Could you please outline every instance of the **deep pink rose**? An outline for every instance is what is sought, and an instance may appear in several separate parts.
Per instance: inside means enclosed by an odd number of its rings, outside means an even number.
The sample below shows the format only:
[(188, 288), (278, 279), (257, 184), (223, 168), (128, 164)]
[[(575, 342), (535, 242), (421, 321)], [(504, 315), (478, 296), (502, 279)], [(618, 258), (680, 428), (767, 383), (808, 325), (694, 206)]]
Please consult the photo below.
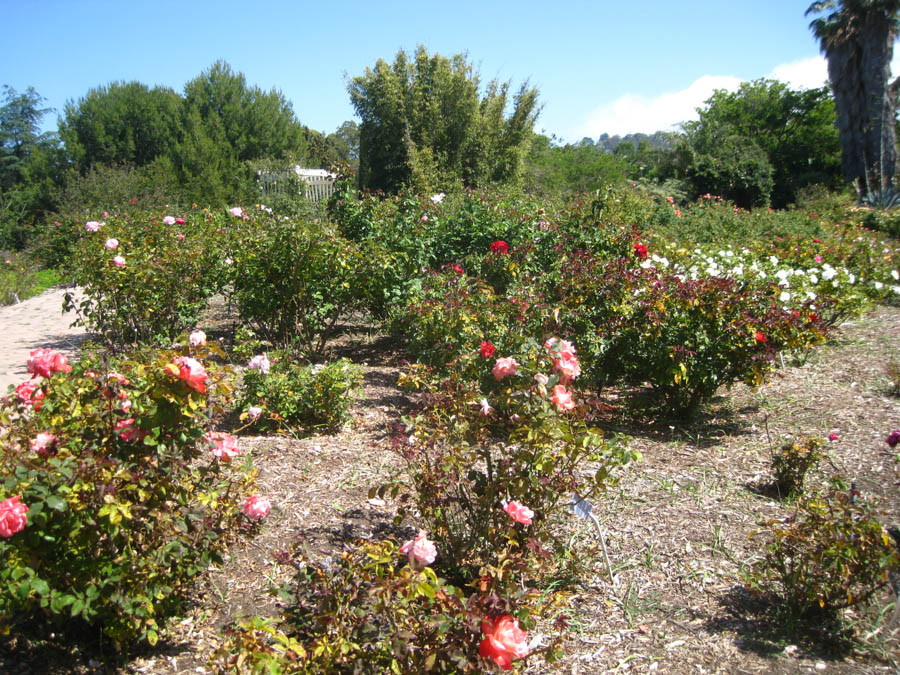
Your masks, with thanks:
[(126, 262), (124, 257), (118, 255), (113, 258), (113, 262), (116, 266), (120, 268), (125, 266)]
[(175, 224), (185, 224), (185, 222), (186, 222), (184, 218), (178, 217), (179, 218), (175, 218)]
[(823, 259), (821, 255), (816, 255), (815, 258), (815, 262), (818, 263), (822, 263)]
[(232, 435), (220, 432), (211, 432), (206, 435), (206, 440), (212, 444), (212, 454), (221, 460), (227, 462), (240, 453), (237, 437)]
[(189, 357), (180, 356), (175, 358), (173, 363), (168, 365), (166, 369), (169, 373), (185, 381), (188, 386), (202, 394), (206, 392), (205, 382), (208, 376), (203, 367), (199, 362), (194, 359)]
[(508, 501), (503, 507), (504, 511), (516, 522), (527, 526), (531, 524), (534, 516), (534, 512), (518, 501)]
[(113, 238), (108, 238), (105, 243), (105, 247), (110, 250), (114, 250), (118, 248), (119, 243), (117, 239)]
[(27, 519), (26, 515), (29, 509), (26, 505), (19, 503), (22, 496), (15, 496), (7, 499), (0, 503), (0, 536), (5, 537), (10, 537), (14, 534), (24, 529), (27, 523)]
[(45, 432), (38, 433), (36, 437), (30, 441), (30, 446), (31, 450), (44, 457), (51, 455), (55, 449), (57, 441), (57, 436), (53, 434)]
[(897, 446), (900, 441), (900, 429), (894, 429), (889, 435), (886, 440), (886, 442), (889, 446), (893, 448)]
[(27, 366), (28, 372), (32, 374), (33, 378), (38, 376), (49, 378), (53, 373), (60, 372), (66, 373), (71, 372), (72, 368), (68, 363), (65, 355), (47, 348), (32, 350), (27, 361)]
[(838, 434), (834, 433), (830, 433), (828, 437), (829, 441), (835, 441), (839, 440), (839, 438)]
[(494, 377), (499, 381), (508, 376), (515, 376), (519, 365), (513, 357), (501, 357), (503, 358), (498, 358), (492, 370)]
[(163, 224), (170, 225), (174, 224), (176, 223), (176, 219), (172, 216), (166, 215), (162, 220)]
[(555, 404), (556, 404), (560, 411), (565, 411), (573, 409), (575, 407), (575, 403), (570, 392), (567, 391), (564, 385), (558, 384), (553, 387), (553, 392), (549, 399)]
[(241, 510), (243, 514), (252, 520), (259, 520), (265, 517), (270, 513), (271, 505), (269, 499), (254, 494), (246, 499)]
[(36, 410), (40, 409), (44, 397), (44, 393), (33, 380), (29, 380), (16, 387), (15, 392), (18, 401)]
[(405, 543), (400, 549), (401, 553), (408, 555), (410, 565), (414, 570), (421, 570), (426, 566), (432, 564), (436, 558), (437, 554), (436, 548), (434, 542), (428, 540), (425, 530), (419, 530), (418, 534), (416, 538)]
[(189, 341), (192, 346), (197, 347), (206, 345), (207, 336), (204, 331), (200, 330), (196, 330), (189, 334)]
[(527, 633), (519, 628), (518, 621), (507, 614), (496, 619), (484, 618), (482, 622), (482, 631), (485, 638), (480, 644), (479, 653), (482, 658), (492, 659), (504, 670), (511, 670), (513, 661), (528, 656), (528, 644)]

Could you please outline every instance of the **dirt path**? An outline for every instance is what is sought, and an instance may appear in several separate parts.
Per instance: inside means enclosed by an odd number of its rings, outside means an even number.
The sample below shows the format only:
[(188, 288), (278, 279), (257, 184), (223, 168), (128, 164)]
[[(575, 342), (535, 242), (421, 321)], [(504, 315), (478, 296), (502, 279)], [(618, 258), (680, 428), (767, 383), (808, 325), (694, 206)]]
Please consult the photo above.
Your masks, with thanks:
[(84, 328), (74, 328), (69, 325), (76, 319), (73, 312), (63, 314), (62, 307), (66, 288), (55, 288), (18, 304), (0, 307), (0, 394), (6, 394), (9, 385), (15, 385), (29, 378), (26, 362), (31, 350), (46, 347), (61, 351), (71, 358), (75, 355), (79, 346), (88, 336)]

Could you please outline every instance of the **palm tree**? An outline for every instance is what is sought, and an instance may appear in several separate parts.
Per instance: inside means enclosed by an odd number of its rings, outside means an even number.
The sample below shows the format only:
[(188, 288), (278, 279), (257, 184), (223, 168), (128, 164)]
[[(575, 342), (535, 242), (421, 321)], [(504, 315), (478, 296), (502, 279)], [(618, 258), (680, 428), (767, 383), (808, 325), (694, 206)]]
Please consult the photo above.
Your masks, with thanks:
[(900, 0), (821, 0), (811, 4), (805, 15), (821, 15), (809, 24), (828, 62), (828, 71), (838, 117), (837, 122), (842, 150), (842, 169), (845, 176), (854, 183), (860, 198), (890, 186), (896, 169), (897, 139), (895, 124), (896, 102), (900, 79), (890, 84), (890, 64), (893, 54), (893, 44), (900, 31)]

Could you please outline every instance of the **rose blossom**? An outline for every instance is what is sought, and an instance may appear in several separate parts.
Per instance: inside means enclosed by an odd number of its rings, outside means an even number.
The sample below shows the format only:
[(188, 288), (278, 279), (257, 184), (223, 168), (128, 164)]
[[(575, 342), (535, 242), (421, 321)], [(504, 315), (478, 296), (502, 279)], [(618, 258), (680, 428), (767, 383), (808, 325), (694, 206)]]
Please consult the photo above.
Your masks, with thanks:
[(19, 402), (31, 407), (36, 411), (40, 409), (44, 396), (44, 392), (31, 380), (19, 384), (14, 391)]
[(647, 248), (644, 244), (636, 243), (632, 245), (632, 249), (635, 254), (639, 259), (644, 260), (647, 258), (648, 252)]
[(178, 217), (179, 218), (175, 218), (175, 224), (185, 224), (185, 222), (186, 222), (184, 218)]
[(25, 528), (27, 523), (27, 519), (26, 515), (30, 508), (24, 504), (18, 503), (22, 496), (18, 495), (9, 498), (0, 503), (0, 536), (5, 537), (9, 537)]
[(166, 369), (169, 373), (185, 381), (188, 386), (202, 394), (206, 392), (205, 382), (208, 376), (203, 367), (199, 362), (194, 359), (189, 357), (180, 356), (175, 358), (173, 363), (168, 365)]
[(567, 391), (564, 385), (558, 384), (553, 387), (553, 393), (549, 399), (555, 404), (556, 404), (560, 411), (565, 411), (573, 409), (575, 407), (575, 403), (570, 392)]
[(108, 238), (105, 243), (105, 247), (110, 250), (114, 250), (118, 248), (119, 242), (116, 238)]
[(113, 263), (118, 267), (124, 267), (126, 263), (125, 258), (121, 256), (118, 255), (113, 258)]
[(65, 355), (47, 348), (32, 350), (27, 361), (27, 368), (29, 373), (33, 375), (32, 379), (38, 376), (48, 378), (54, 373), (59, 372), (67, 373), (72, 371), (72, 367), (68, 363)]
[(496, 350), (495, 346), (491, 342), (482, 340), (480, 346), (480, 353), (481, 357), (486, 359), (492, 357)]
[(206, 345), (207, 335), (201, 330), (196, 330), (191, 332), (189, 336), (189, 341), (192, 347), (197, 347)]
[(247, 367), (252, 370), (257, 370), (266, 375), (270, 369), (270, 362), (268, 359), (266, 354), (260, 354), (252, 357)]
[(497, 240), (490, 244), (490, 251), (493, 253), (497, 253), (503, 255), (507, 254), (509, 251), (509, 246), (505, 241), (501, 240)]
[(271, 504), (267, 498), (256, 495), (252, 495), (246, 499), (241, 510), (243, 514), (252, 520), (260, 520), (270, 514)]
[(45, 432), (38, 433), (36, 437), (30, 441), (30, 446), (31, 450), (44, 457), (51, 455), (57, 443), (57, 436), (53, 434)]
[(501, 357), (503, 358), (498, 358), (492, 370), (494, 377), (499, 381), (508, 376), (515, 376), (519, 365), (513, 357)]
[(436, 194), (431, 197), (431, 201), (435, 204), (439, 204), (443, 201), (445, 197), (445, 193), (439, 193), (437, 194)]
[(234, 217), (239, 218), (243, 216), (243, 211), (241, 207), (232, 207), (229, 211), (231, 216)]
[(507, 614), (496, 619), (484, 618), (482, 622), (482, 631), (485, 638), (480, 644), (479, 653), (482, 658), (494, 660), (503, 670), (511, 670), (513, 660), (523, 658), (528, 655), (527, 633), (519, 628), (517, 620)]
[(835, 441), (839, 440), (839, 438), (838, 434), (834, 433), (830, 433), (828, 437), (829, 441)]
[(436, 548), (434, 542), (428, 540), (424, 530), (419, 530), (418, 534), (415, 539), (408, 541), (400, 548), (400, 552), (408, 555), (410, 566), (415, 570), (421, 570), (426, 566), (432, 564), (436, 558), (437, 554)]
[(523, 504), (517, 501), (509, 501), (504, 504), (503, 509), (515, 522), (525, 525), (530, 525), (534, 516), (534, 512)]
[(894, 429), (889, 435), (886, 440), (886, 443), (892, 448), (896, 447), (899, 442), (900, 444), (900, 429)]
[(86, 231), (91, 232), (97, 232), (100, 228), (100, 224), (96, 221), (88, 221), (85, 226)]
[(209, 432), (206, 436), (206, 440), (214, 446), (211, 451), (213, 455), (223, 461), (227, 462), (240, 453), (240, 449), (238, 446), (238, 440), (236, 436), (220, 432)]
[(258, 406), (251, 406), (247, 412), (248, 415), (251, 420), (257, 420), (261, 416), (262, 412), (262, 408)]
[(176, 219), (172, 216), (166, 215), (162, 220), (163, 224), (170, 225), (172, 225), (176, 223)]
[(766, 343), (767, 339), (764, 333), (760, 331), (756, 331), (755, 338), (756, 342), (761, 343)]
[(134, 418), (130, 418), (121, 420), (115, 424), (115, 429), (122, 432), (119, 435), (122, 440), (129, 443), (134, 441), (141, 440), (147, 435), (146, 431), (139, 429), (133, 427), (135, 420)]
[(549, 381), (549, 377), (541, 373), (537, 373), (534, 377), (535, 383), (536, 381), (538, 391), (543, 395), (546, 395), (546, 386)]
[(176, 235), (176, 240), (179, 241), (183, 241), (184, 237), (184, 234), (180, 232), (179, 231)]
[(463, 275), (464, 271), (462, 267), (458, 264), (453, 264), (451, 267), (455, 273), (459, 275)]
[(486, 417), (493, 413), (495, 410), (489, 403), (486, 398), (482, 398), (479, 404), (481, 409), (480, 412), (481, 415)]

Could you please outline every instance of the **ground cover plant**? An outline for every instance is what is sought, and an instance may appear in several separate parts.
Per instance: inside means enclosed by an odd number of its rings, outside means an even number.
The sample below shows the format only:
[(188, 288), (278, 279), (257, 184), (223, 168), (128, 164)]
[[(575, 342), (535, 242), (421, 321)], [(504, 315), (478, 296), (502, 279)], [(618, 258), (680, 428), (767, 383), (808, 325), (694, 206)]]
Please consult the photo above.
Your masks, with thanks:
[[(150, 540), (192, 559), (167, 586), (153, 622), (143, 600), (102, 610), (121, 648), (160, 637), (170, 641), (193, 624), (228, 626), (208, 652), (191, 651), (190, 664), (231, 672), (282, 672), (569, 670), (579, 661), (616, 667), (632, 653), (664, 665), (709, 663), (682, 646), (714, 635), (715, 652), (765, 665), (765, 657), (736, 656), (728, 635), (778, 629), (779, 624), (718, 625), (739, 602), (800, 604), (820, 592), (845, 645), (860, 644), (854, 657), (892, 664), (891, 625), (878, 616), (895, 562), (886, 528), (898, 514), (895, 502), (846, 520), (866, 528), (842, 536), (842, 550), (861, 561), (852, 590), (815, 545), (803, 550), (811, 562), (800, 569), (801, 545), (836, 533), (814, 520), (818, 503), (843, 503), (824, 488), (833, 473), (875, 490), (877, 469), (841, 459), (847, 443), (864, 450), (875, 430), (825, 428), (822, 417), (807, 417), (806, 431), (829, 460), (798, 467), (785, 460), (782, 496), (804, 489), (797, 502), (769, 501), (773, 448), (787, 445), (758, 434), (785, 432), (761, 417), (781, 413), (769, 398), (788, 379), (822, 366), (827, 342), (896, 294), (895, 247), (851, 221), (792, 230), (797, 214), (760, 213), (761, 234), (737, 245), (712, 247), (653, 230), (662, 213), (677, 227), (687, 207), (635, 190), (606, 190), (592, 199), (541, 203), (513, 191), (379, 197), (346, 190), (333, 201), (329, 222), (252, 207), (154, 218), (108, 216), (78, 236), (76, 250), (102, 304), (128, 308), (110, 315), (108, 339), (165, 346), (83, 358), (67, 373), (68, 363), (50, 360), (57, 372), (11, 396), (4, 447), (14, 482), (4, 485), (4, 546), (17, 546), (58, 510), (62, 479), (32, 481), (24, 472), (100, 446), (111, 452), (109, 487), (74, 490), (93, 499), (105, 526), (142, 531), (140, 542), (119, 547), (166, 566)], [(154, 325), (155, 303), (178, 296), (174, 282), (157, 287), (144, 275), (120, 279), (116, 256), (133, 249), (142, 261), (173, 244), (163, 236), (195, 218), (197, 235), (214, 256), (203, 280), (172, 262), (171, 275), (185, 275), (185, 306)], [(185, 471), (167, 493), (178, 515), (167, 521), (165, 499), (152, 529), (140, 504), (157, 504), (134, 481), (116, 482), (116, 469), (139, 475), (130, 463), (174, 454), (175, 446), (187, 453), (175, 464), (149, 460), (152, 470)], [(38, 582), (39, 571), (21, 555), (5, 601), (72, 614), (73, 602)], [(592, 504), (609, 549), (569, 511), (572, 502)], [(218, 290), (224, 320), (197, 328), (197, 308)], [(257, 456), (261, 487), (252, 491), (240, 464), (246, 446)], [(617, 632), (619, 644), (606, 655), (584, 647)], [(716, 217), (757, 218), (714, 200)], [(188, 549), (183, 538), (200, 531), (212, 542)], [(760, 521), (774, 525), (771, 536), (746, 537)], [(668, 522), (670, 503), (678, 518), (701, 513), (696, 523)], [(229, 349), (217, 352), (205, 334), (220, 333)], [(895, 318), (883, 319), (883, 339), (893, 341)], [(797, 503), (796, 530), (780, 522)], [(179, 601), (192, 587), (199, 595), (193, 608)], [(233, 536), (236, 529), (257, 535), (255, 544)], [(849, 593), (875, 607), (838, 601)], [(192, 509), (218, 515), (184, 521)], [(813, 633), (802, 658), (817, 655)], [(170, 497), (191, 486), (183, 502)]]

